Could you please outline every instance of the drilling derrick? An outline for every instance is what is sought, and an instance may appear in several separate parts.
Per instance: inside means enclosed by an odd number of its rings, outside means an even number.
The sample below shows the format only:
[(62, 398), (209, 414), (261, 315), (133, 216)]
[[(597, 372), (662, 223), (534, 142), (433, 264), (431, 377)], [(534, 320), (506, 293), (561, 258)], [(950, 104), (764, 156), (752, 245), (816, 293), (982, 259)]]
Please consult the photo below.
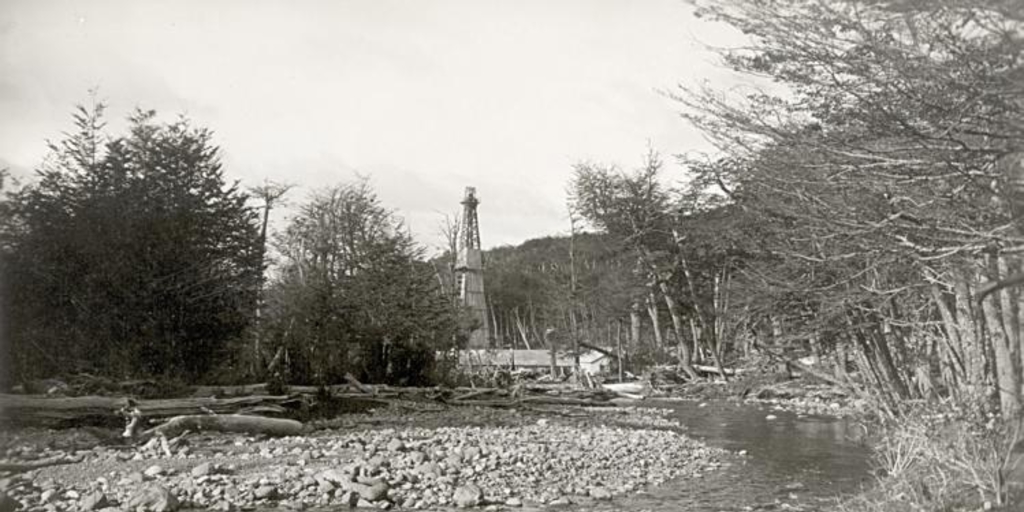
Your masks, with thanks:
[(463, 208), (463, 216), (462, 229), (459, 235), (459, 250), (455, 268), (459, 281), (460, 304), (469, 311), (476, 327), (469, 335), (468, 348), (489, 348), (490, 343), (488, 315), (484, 291), (483, 266), (479, 227), (477, 212), (478, 201), (474, 187), (466, 187), (465, 196), (462, 202)]

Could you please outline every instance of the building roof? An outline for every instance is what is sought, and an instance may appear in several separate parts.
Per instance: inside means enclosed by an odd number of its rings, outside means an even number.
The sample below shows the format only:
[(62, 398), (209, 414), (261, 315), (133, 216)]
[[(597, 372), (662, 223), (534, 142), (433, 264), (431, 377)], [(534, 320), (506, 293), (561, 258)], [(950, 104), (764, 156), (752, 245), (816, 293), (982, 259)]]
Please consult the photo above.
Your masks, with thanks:
[[(549, 350), (544, 349), (522, 350), (498, 349), (468, 349), (459, 351), (459, 365), (510, 366), (549, 367), (551, 363), (551, 355)], [(580, 354), (580, 364), (593, 364), (608, 356), (597, 351), (589, 351)], [(556, 366), (565, 367), (574, 365), (572, 352), (559, 350), (556, 354)]]

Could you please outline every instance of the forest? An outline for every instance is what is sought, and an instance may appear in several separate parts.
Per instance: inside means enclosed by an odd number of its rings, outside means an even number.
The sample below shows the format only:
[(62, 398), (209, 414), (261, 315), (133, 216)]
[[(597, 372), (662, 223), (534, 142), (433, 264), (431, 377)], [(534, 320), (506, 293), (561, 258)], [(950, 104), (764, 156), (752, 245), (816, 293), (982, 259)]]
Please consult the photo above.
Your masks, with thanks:
[[(638, 147), (636, 163), (579, 161), (568, 184), (566, 233), (485, 251), (486, 281), (494, 346), (543, 349), (547, 330), (562, 342), (624, 350), (636, 374), (653, 365), (675, 364), (684, 379), (699, 380), (693, 366), (750, 367), (814, 356), (820, 377), (869, 403), (889, 478), (881, 489), (930, 511), (961, 502), (966, 491), (1001, 506), (1012, 500), (1006, 485), (1010, 456), (1019, 439), (1024, 382), (1024, 255), (1024, 12), (1014, 0), (691, 2), (700, 17), (740, 29), (752, 44), (719, 51), (723, 66), (762, 85), (725, 91), (682, 87), (667, 92), (685, 121), (700, 128), (717, 153), (664, 155)], [(268, 381), (318, 385), (337, 383), (349, 372), (366, 382), (413, 386), (443, 383), (436, 353), (464, 346), (469, 319), (458, 307), (449, 253), (430, 259), (365, 179), (328, 186), (305, 198), (282, 230), (268, 230), (268, 214), (289, 191), (287, 184), (245, 189), (228, 178), (210, 131), (183, 118), (165, 123), (152, 111), (137, 110), (125, 135), (108, 134), (101, 101), (74, 110), (74, 129), (51, 146), (34, 182), (16, 186), (8, 173), (0, 174), (0, 290), (5, 385), (81, 371), (119, 378), (153, 377), (219, 384)], [(861, 502), (862, 510), (886, 510), (885, 496)]]
[(435, 352), (458, 343), (460, 314), (451, 300), (441, 294), (432, 269), (397, 217), (381, 204), (365, 179), (326, 187), (310, 196), (280, 233), (268, 233), (268, 213), (291, 187), (270, 183), (248, 190), (227, 179), (208, 129), (193, 127), (186, 118), (162, 123), (153, 111), (138, 111), (131, 116), (127, 135), (106, 134), (103, 103), (77, 107), (74, 116), (75, 131), (50, 147), (51, 155), (38, 171), (37, 182), (8, 190), (2, 202), (4, 354), (6, 385), (77, 372), (120, 379), (157, 378), (171, 381), (224, 383), (265, 381), (327, 384), (352, 371), (368, 381), (411, 385), (430, 379)]

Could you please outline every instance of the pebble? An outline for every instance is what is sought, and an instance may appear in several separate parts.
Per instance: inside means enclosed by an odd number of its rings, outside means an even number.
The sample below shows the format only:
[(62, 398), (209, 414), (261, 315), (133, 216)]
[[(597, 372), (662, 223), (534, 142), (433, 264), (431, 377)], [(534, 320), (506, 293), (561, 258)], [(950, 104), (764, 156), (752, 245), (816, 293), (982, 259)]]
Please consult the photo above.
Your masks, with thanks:
[(158, 465), (152, 465), (145, 469), (143, 473), (145, 477), (155, 478), (156, 477), (164, 474), (165, 470), (162, 466)]

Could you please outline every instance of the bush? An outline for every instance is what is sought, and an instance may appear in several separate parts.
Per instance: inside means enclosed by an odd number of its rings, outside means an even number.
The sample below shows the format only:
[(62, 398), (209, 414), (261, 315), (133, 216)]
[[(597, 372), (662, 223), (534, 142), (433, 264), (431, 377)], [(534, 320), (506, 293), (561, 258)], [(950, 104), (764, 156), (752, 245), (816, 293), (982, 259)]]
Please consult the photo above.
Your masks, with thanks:
[(878, 486), (869, 492), (843, 503), (840, 509), (846, 512), (865, 512), (905, 510), (937, 510), (976, 509), (987, 504), (1006, 507), (1022, 502), (1019, 489), (1008, 486), (1013, 474), (1024, 469), (1021, 455), (1013, 451), (1022, 434), (1020, 419), (1011, 422), (999, 421), (993, 413), (986, 413), (949, 401), (936, 404), (911, 404), (900, 411), (898, 416), (876, 424), (879, 441), (876, 448)]

